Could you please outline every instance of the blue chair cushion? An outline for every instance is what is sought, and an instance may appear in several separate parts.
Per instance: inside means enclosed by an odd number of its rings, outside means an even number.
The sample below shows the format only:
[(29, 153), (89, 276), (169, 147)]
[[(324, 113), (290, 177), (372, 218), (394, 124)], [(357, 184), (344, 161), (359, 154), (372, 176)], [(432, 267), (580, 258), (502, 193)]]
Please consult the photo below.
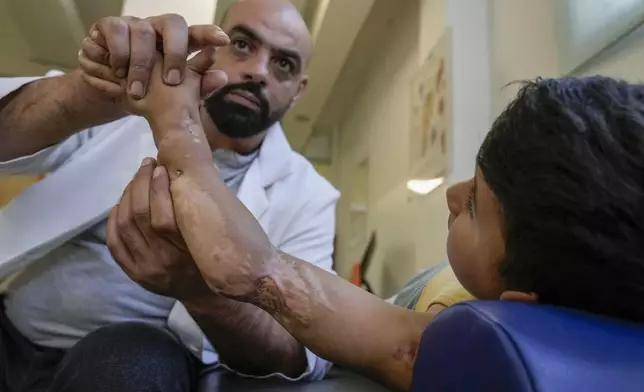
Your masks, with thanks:
[(593, 392), (605, 391), (618, 392), (644, 392), (644, 326), (596, 316), (577, 311), (541, 305), (502, 301), (475, 301), (458, 304), (445, 310), (427, 327), (422, 338), (414, 371), (412, 392), (436, 391), (553, 392)]

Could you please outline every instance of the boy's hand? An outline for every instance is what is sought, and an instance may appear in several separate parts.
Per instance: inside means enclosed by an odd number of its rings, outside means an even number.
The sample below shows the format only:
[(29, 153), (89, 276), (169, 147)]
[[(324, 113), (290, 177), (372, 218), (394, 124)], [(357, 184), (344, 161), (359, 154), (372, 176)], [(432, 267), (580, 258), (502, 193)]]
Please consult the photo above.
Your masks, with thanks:
[(200, 94), (201, 78), (213, 63), (212, 56), (212, 49), (202, 51), (196, 55), (186, 67), (185, 76), (182, 83), (175, 86), (171, 86), (164, 83), (163, 78), (163, 59), (161, 54), (157, 53), (155, 58), (150, 77), (147, 95), (143, 98), (137, 100), (128, 95), (128, 106), (133, 113), (145, 117), (149, 120), (158, 120), (160, 116), (170, 115), (180, 108), (198, 108), (201, 99)]

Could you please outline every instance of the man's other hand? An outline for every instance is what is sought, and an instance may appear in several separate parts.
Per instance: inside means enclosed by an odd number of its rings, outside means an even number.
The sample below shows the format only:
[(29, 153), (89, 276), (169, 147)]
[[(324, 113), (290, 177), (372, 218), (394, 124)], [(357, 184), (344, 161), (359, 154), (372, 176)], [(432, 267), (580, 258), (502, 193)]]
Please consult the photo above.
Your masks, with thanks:
[(112, 256), (130, 278), (151, 292), (181, 300), (188, 300), (212, 293), (201, 276), (177, 228), (170, 191), (169, 177), (166, 170), (161, 166), (157, 166), (155, 159), (147, 158), (125, 191), (119, 203), (112, 211), (108, 219), (107, 244)]
[(163, 80), (163, 56), (156, 52), (151, 72), (147, 95), (143, 98), (134, 98), (130, 95), (125, 94), (127, 79), (118, 79), (109, 66), (95, 62), (81, 56), (82, 75), (90, 84), (115, 98), (120, 100), (124, 110), (128, 113), (145, 116), (149, 120), (155, 116), (160, 116), (174, 109), (187, 106), (197, 108), (201, 99), (212, 93), (226, 84), (228, 79), (223, 71), (212, 68), (215, 48), (211, 46), (203, 49), (188, 61), (183, 82), (176, 86), (167, 85)]
[[(114, 96), (120, 96), (125, 88), (132, 98), (139, 99), (146, 95), (157, 51), (163, 52), (163, 81), (169, 85), (179, 85), (185, 76), (187, 57), (192, 52), (210, 46), (215, 47), (228, 45), (230, 38), (216, 25), (197, 25), (189, 27), (182, 16), (174, 14), (167, 14), (143, 19), (127, 16), (102, 18), (91, 27), (89, 36), (83, 42), (82, 48), (79, 53), (79, 60), (85, 73), (85, 79), (93, 86)], [(102, 64), (106, 67), (97, 67)]]

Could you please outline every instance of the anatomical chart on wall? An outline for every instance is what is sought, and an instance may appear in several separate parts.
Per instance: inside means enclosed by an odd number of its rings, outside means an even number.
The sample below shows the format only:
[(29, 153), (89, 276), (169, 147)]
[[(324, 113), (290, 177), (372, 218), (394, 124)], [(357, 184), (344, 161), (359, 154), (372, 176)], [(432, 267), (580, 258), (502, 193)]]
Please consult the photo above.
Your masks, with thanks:
[(446, 32), (436, 44), (413, 78), (411, 87), (412, 91), (412, 107), (410, 145), (410, 177), (414, 179), (428, 179), (448, 175), (451, 156), (450, 152), (452, 123), (451, 113), (452, 95), (452, 90), (450, 74), (451, 64), (451, 46), (448, 32)]

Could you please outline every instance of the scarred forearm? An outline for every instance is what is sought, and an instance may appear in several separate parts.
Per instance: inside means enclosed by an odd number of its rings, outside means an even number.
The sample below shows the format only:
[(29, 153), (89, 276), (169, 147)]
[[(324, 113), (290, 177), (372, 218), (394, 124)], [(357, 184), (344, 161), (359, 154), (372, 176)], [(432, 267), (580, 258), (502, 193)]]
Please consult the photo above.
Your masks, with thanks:
[[(274, 250), (263, 230), (249, 211), (225, 185), (212, 161), (212, 154), (201, 124), (198, 107), (176, 108), (173, 112), (158, 115), (149, 119), (158, 151), (158, 162), (166, 167), (170, 178), (170, 186), (177, 225), (194, 260), (209, 286), (217, 293), (230, 297), (239, 297), (254, 290), (254, 281), (266, 273), (254, 265), (255, 260), (267, 260), (274, 254)], [(237, 279), (240, 270), (256, 276)], [(224, 286), (227, 292), (219, 292)]]
[[(158, 162), (167, 168), (171, 181), (171, 190), (177, 223), (191, 254), (202, 273), (225, 277), (225, 268), (218, 267), (218, 261), (235, 263), (234, 259), (229, 260), (223, 255), (209, 252), (213, 241), (226, 242), (228, 237), (223, 234), (226, 225), (243, 224), (243, 221), (231, 221), (227, 217), (241, 215), (233, 213), (235, 209), (244, 208), (226, 187), (213, 164), (211, 152), (200, 122), (197, 108), (188, 107), (157, 115), (149, 119), (158, 151)], [(304, 348), (281, 326), (267, 313), (252, 305), (232, 300), (216, 293), (183, 303), (200, 326), (225, 363), (235, 370), (252, 375), (265, 375), (273, 373), (280, 373), (293, 377), (299, 376), (306, 368), (306, 356)], [(228, 244), (220, 244), (225, 248)]]
[(187, 309), (200, 326), (219, 355), (222, 362), (239, 372), (250, 375), (261, 376), (277, 373), (281, 373), (291, 377), (299, 377), (306, 369), (307, 361), (304, 348), (280, 325), (268, 314), (262, 310), (250, 304), (239, 302), (217, 295), (213, 295), (183, 302)]
[(263, 280), (255, 298), (249, 299), (252, 303), (268, 312), (295, 337), (315, 354), (332, 362), (349, 367), (381, 381), (396, 389), (409, 390), (418, 347), (423, 331), (432, 318), (431, 314), (414, 312), (392, 305), (337, 276), (282, 252), (273, 266), (271, 275)]
[(36, 80), (0, 99), (0, 161), (5, 161), (34, 153), (44, 148), (58, 143), (77, 132), (92, 126), (100, 125), (124, 116), (125, 114), (118, 104), (84, 82), (79, 71), (74, 71), (66, 75)]
[(225, 187), (211, 161), (211, 155), (197, 113), (187, 110), (180, 117), (182, 121), (176, 121), (177, 116), (162, 116), (152, 127), (159, 150), (159, 162), (167, 167), (171, 178), (171, 189), (177, 223), (191, 254), (207, 283), (217, 294), (255, 305), (268, 313), (302, 344), (321, 357), (338, 364), (354, 368), (399, 389), (407, 389), (411, 382), (413, 367), (422, 332), (432, 318), (432, 314), (418, 313), (393, 306), (340, 278), (299, 259), (276, 251), (270, 245), (260, 226), (250, 213)]

